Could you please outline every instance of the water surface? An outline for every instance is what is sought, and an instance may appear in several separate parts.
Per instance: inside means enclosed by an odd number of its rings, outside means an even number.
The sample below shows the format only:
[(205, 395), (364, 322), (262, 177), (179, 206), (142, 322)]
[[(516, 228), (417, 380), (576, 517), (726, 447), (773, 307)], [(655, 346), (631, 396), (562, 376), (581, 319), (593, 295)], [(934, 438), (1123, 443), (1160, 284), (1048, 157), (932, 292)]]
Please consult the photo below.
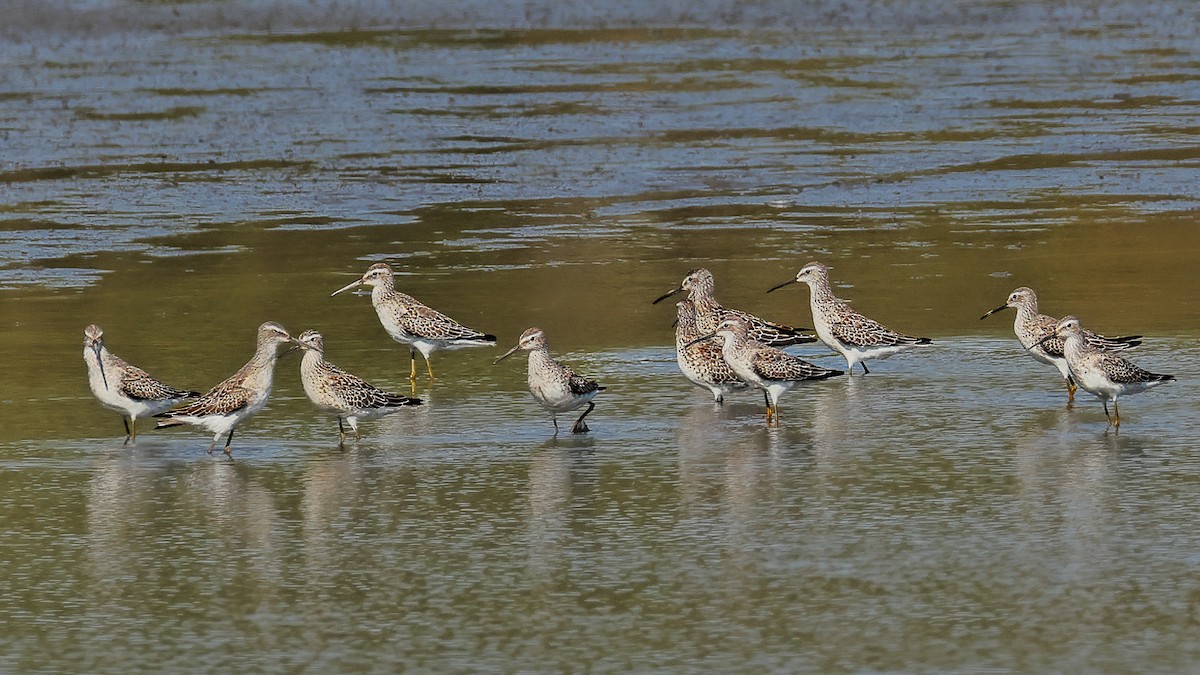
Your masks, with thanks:
[[(423, 7), (402, 18), (367, 2), (278, 13), (268, 3), (110, 3), (68, 12), (22, 4), (0, 39), (0, 505), (7, 528), (0, 579), (0, 669), (25, 671), (302, 670), (742, 671), (1189, 670), (1199, 658), (1196, 512), (1199, 427), (1190, 388), (1200, 370), (1195, 177), (1200, 60), (1192, 5), (1120, 3), (1049, 10), (1040, 3), (995, 2), (933, 12), (919, 3), (727, 6), (697, 2), (688, 16), (640, 7)], [(144, 431), (135, 446), (122, 446), (120, 421), (91, 399), (80, 357), (83, 326), (101, 323), (111, 350), (174, 385), (205, 389), (243, 364), (262, 320), (323, 331), (331, 361), (391, 389), (407, 390), (408, 353), (385, 336), (364, 296), (328, 296), (378, 259), (393, 263), (402, 289), (510, 346), (530, 324), (546, 329), (553, 352), (605, 385), (586, 436), (557, 435), (525, 391), (523, 362), (481, 349), (434, 355), (437, 383), (418, 382), (427, 406), (364, 425), (362, 441), (338, 447), (335, 421), (313, 411), (286, 356), (268, 409), (239, 429), (233, 462), (204, 454), (209, 435), (195, 430)], [(891, 327), (935, 338), (936, 348), (872, 365), (872, 375), (813, 384), (785, 397), (781, 429), (764, 428), (760, 395), (735, 395), (719, 408), (675, 370), (669, 304), (649, 304), (697, 265), (713, 270), (720, 301), (785, 323), (811, 324), (802, 286), (764, 294), (813, 257), (832, 265), (837, 292)], [(1037, 289), (1047, 314), (1075, 313), (1100, 332), (1147, 335), (1134, 360), (1180, 380), (1124, 403), (1122, 432), (1108, 433), (1100, 403), (1084, 394), (1072, 409), (1056, 373), (1026, 357), (1011, 335), (1011, 314), (977, 320), (1021, 284)], [(837, 367), (827, 349), (802, 346), (795, 353)]]

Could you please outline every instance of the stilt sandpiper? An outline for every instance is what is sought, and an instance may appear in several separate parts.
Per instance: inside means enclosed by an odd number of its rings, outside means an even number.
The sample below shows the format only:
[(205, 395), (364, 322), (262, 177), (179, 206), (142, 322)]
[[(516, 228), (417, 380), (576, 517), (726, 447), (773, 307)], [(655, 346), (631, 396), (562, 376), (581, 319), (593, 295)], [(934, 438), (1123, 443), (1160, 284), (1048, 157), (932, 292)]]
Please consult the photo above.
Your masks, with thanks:
[(749, 385), (735, 374), (723, 357), (721, 347), (713, 341), (691, 342), (702, 334), (698, 327), (695, 308), (691, 301), (685, 299), (676, 304), (678, 317), (676, 322), (675, 333), (677, 365), (686, 378), (698, 386), (708, 389), (717, 403), (721, 403), (725, 394), (737, 390), (746, 389)]
[(695, 309), (698, 329), (704, 333), (710, 333), (716, 330), (716, 326), (726, 318), (734, 317), (743, 320), (749, 328), (751, 337), (759, 342), (776, 347), (814, 342), (816, 338), (804, 332), (808, 328), (796, 328), (767, 321), (741, 311), (722, 307), (714, 298), (714, 278), (710, 271), (704, 268), (696, 268), (687, 273), (679, 287), (657, 298), (652, 304), (656, 304), (679, 293), (686, 292)]
[(416, 381), (415, 355), (418, 350), (426, 360), (430, 381), (434, 377), (429, 358), (434, 351), (455, 349), (474, 346), (495, 346), (497, 337), (468, 328), (445, 315), (425, 305), (408, 295), (395, 290), (394, 272), (385, 262), (371, 265), (362, 277), (331, 294), (336, 295), (364, 284), (372, 288), (372, 303), (384, 328), (394, 340), (410, 347), (410, 381)]
[(852, 372), (855, 363), (861, 363), (864, 373), (870, 373), (865, 361), (871, 359), (884, 359), (906, 349), (932, 344), (930, 339), (910, 336), (895, 332), (854, 310), (844, 301), (836, 297), (831, 289), (827, 267), (819, 262), (814, 261), (805, 265), (794, 278), (769, 289), (768, 293), (795, 283), (806, 283), (810, 289), (810, 303), (816, 332), (821, 341), (844, 356), (848, 364), (847, 371)]
[(231, 457), (231, 443), (235, 427), (244, 420), (260, 411), (266, 404), (271, 393), (278, 346), (296, 342), (281, 325), (273, 322), (265, 322), (258, 328), (256, 352), (249, 362), (234, 374), (188, 405), (156, 415), (160, 420), (155, 428), (162, 428), (186, 424), (200, 426), (215, 434), (208, 450), (210, 455), (221, 435), (228, 433), (223, 452)]
[[(1056, 367), (1066, 383), (1069, 396), (1068, 401), (1072, 403), (1077, 388), (1063, 352), (1063, 339), (1054, 336), (1058, 319), (1039, 313), (1037, 296), (1033, 290), (1027, 287), (1019, 287), (1010, 294), (1005, 304), (989, 311), (981, 316), (981, 320), (1008, 308), (1014, 308), (1016, 312), (1014, 331), (1019, 341), (1035, 360)], [(1085, 330), (1083, 334), (1085, 341), (1092, 346), (1104, 351), (1117, 352), (1139, 345), (1141, 336), (1128, 336), (1109, 338)]]
[(105, 347), (102, 330), (97, 324), (86, 326), (83, 355), (88, 368), (89, 384), (94, 395), (105, 407), (121, 413), (126, 433), (125, 445), (137, 438), (137, 418), (151, 416), (165, 411), (187, 399), (201, 396), (198, 392), (180, 390), (166, 385), (112, 353)]
[(775, 425), (779, 426), (778, 401), (781, 395), (804, 381), (825, 379), (844, 374), (841, 370), (824, 368), (751, 339), (747, 323), (735, 316), (722, 321), (714, 332), (696, 338), (687, 346), (717, 337), (723, 340), (722, 355), (733, 371), (743, 380), (763, 390), (766, 403), (766, 416), (768, 427), (774, 418)]
[[(1146, 371), (1119, 355), (1097, 348), (1088, 341), (1078, 318), (1067, 315), (1056, 324), (1055, 333), (1042, 339), (1041, 343), (1047, 343), (1057, 337), (1063, 340), (1065, 357), (1070, 369), (1070, 373), (1079, 387), (1101, 399), (1103, 403), (1109, 426), (1119, 429), (1120, 421), (1117, 401), (1120, 396), (1135, 394), (1175, 379), (1174, 375), (1157, 374)], [(1107, 404), (1109, 400), (1113, 402), (1113, 412), (1110, 416)]]
[(325, 360), (323, 338), (318, 331), (309, 329), (300, 335), (297, 341), (305, 351), (300, 368), (302, 384), (307, 395), (318, 409), (336, 416), (339, 424), (340, 442), (344, 442), (346, 434), (342, 421), (349, 424), (356, 440), (359, 438), (358, 421), (373, 419), (397, 411), (400, 407), (421, 405), (421, 399), (394, 394), (382, 390)]
[(577, 374), (570, 368), (550, 356), (544, 332), (539, 328), (531, 327), (521, 335), (517, 345), (493, 362), (498, 363), (519, 350), (528, 351), (528, 386), (535, 399), (551, 413), (556, 435), (558, 431), (557, 414), (577, 409), (587, 404), (587, 408), (572, 427), (572, 434), (590, 431), (583, 419), (596, 407), (592, 399), (606, 388), (598, 385), (596, 381), (587, 379)]

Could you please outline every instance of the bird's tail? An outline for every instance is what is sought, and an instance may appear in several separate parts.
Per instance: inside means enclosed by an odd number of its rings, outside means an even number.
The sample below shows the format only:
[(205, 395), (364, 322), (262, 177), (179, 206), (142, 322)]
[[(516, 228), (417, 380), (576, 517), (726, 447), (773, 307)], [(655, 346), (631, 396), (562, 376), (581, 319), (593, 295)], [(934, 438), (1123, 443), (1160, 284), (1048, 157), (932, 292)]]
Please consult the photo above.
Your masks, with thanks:
[(162, 413), (154, 417), (160, 418), (154, 428), (156, 429), (165, 428), (182, 425), (186, 423), (172, 417), (165, 417), (163, 416), (171, 414), (169, 413)]

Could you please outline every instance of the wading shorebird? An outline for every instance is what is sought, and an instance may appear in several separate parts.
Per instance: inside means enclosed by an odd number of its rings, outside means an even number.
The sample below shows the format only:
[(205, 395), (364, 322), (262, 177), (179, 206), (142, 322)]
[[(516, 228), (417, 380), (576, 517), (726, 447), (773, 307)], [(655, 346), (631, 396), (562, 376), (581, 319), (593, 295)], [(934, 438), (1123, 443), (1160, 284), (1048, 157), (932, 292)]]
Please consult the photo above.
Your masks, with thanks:
[[(1039, 313), (1037, 296), (1033, 290), (1027, 287), (1019, 287), (1010, 294), (1005, 304), (989, 311), (980, 317), (981, 320), (1009, 308), (1014, 308), (1016, 312), (1014, 331), (1019, 341), (1035, 360), (1056, 367), (1066, 383), (1069, 395), (1068, 402), (1073, 402), (1077, 388), (1063, 352), (1063, 339), (1054, 336), (1058, 319)], [(1140, 335), (1110, 338), (1084, 330), (1083, 334), (1084, 340), (1093, 347), (1107, 352), (1118, 352), (1141, 344)]]
[(692, 342), (702, 334), (697, 325), (695, 308), (691, 300), (683, 300), (677, 303), (677, 317), (675, 334), (677, 363), (680, 370), (687, 379), (698, 386), (709, 390), (717, 403), (722, 403), (724, 395), (733, 391), (746, 389), (749, 385), (737, 376), (723, 357), (721, 347), (713, 341)]
[(718, 337), (723, 340), (721, 350), (724, 359), (736, 375), (743, 380), (764, 391), (767, 426), (771, 425), (772, 419), (779, 427), (778, 401), (781, 395), (804, 381), (825, 379), (844, 374), (843, 371), (821, 367), (752, 339), (746, 322), (737, 318), (729, 318), (722, 321), (714, 332), (702, 335), (685, 346), (689, 346)]
[(698, 330), (704, 333), (712, 333), (721, 321), (727, 318), (738, 318), (746, 322), (751, 336), (756, 341), (776, 347), (815, 342), (816, 338), (804, 332), (808, 328), (798, 328), (770, 322), (741, 311), (722, 307), (715, 299), (713, 274), (705, 268), (697, 268), (688, 272), (679, 287), (657, 298), (652, 304), (656, 304), (679, 293), (686, 292), (695, 309)]
[[(1078, 318), (1067, 315), (1056, 324), (1055, 333), (1039, 341), (1044, 345), (1057, 337), (1063, 341), (1065, 358), (1069, 366), (1071, 375), (1078, 386), (1102, 400), (1109, 426), (1118, 429), (1120, 424), (1118, 401), (1119, 396), (1136, 394), (1177, 378), (1172, 375), (1150, 373), (1120, 356), (1096, 347), (1089, 342)], [(1113, 401), (1113, 414), (1110, 415), (1107, 404)]]
[(592, 399), (606, 388), (598, 385), (596, 381), (584, 378), (550, 356), (544, 332), (539, 328), (531, 327), (521, 335), (516, 346), (495, 360), (494, 364), (498, 363), (519, 350), (528, 351), (528, 386), (535, 399), (551, 413), (556, 435), (558, 431), (557, 414), (577, 409), (587, 404), (587, 408), (572, 427), (572, 433), (582, 433), (590, 431), (583, 419), (596, 407)]
[(241, 369), (196, 400), (182, 407), (156, 415), (160, 420), (155, 428), (162, 428), (188, 424), (202, 427), (215, 434), (208, 450), (210, 455), (221, 435), (228, 433), (223, 452), (231, 457), (231, 442), (235, 428), (244, 420), (260, 411), (267, 403), (272, 387), (278, 346), (296, 342), (281, 325), (269, 321), (260, 325), (257, 332), (257, 345), (255, 354)]
[(416, 381), (415, 355), (418, 350), (426, 361), (430, 381), (435, 380), (429, 358), (434, 351), (476, 346), (495, 346), (497, 337), (468, 328), (408, 295), (395, 290), (394, 271), (385, 263), (376, 263), (369, 267), (361, 278), (332, 293), (333, 296), (361, 285), (371, 286), (372, 303), (384, 328), (394, 340), (410, 347), (410, 381)]
[(104, 407), (121, 413), (126, 435), (124, 443), (128, 444), (137, 438), (137, 418), (157, 415), (188, 399), (200, 396), (198, 392), (175, 389), (157, 380), (141, 369), (132, 365), (109, 351), (104, 344), (102, 328), (92, 323), (84, 329), (84, 359), (88, 369), (89, 384), (92, 392)]
[(914, 337), (895, 332), (854, 310), (844, 301), (836, 297), (831, 289), (827, 267), (819, 262), (813, 261), (805, 265), (794, 278), (769, 289), (768, 293), (795, 283), (806, 283), (810, 289), (810, 304), (816, 333), (822, 342), (842, 354), (847, 362), (847, 372), (851, 373), (855, 364), (861, 363), (864, 373), (870, 373), (865, 361), (871, 359), (885, 359), (899, 352), (913, 347), (930, 345), (932, 341), (928, 338)]
[(325, 360), (323, 338), (318, 331), (310, 329), (301, 334), (297, 340), (305, 351), (300, 368), (302, 384), (307, 395), (319, 410), (337, 416), (339, 428), (339, 441), (344, 442), (346, 434), (342, 421), (349, 424), (356, 440), (359, 439), (358, 421), (377, 418), (396, 411), (401, 407), (422, 405), (422, 399), (389, 393), (348, 372)]

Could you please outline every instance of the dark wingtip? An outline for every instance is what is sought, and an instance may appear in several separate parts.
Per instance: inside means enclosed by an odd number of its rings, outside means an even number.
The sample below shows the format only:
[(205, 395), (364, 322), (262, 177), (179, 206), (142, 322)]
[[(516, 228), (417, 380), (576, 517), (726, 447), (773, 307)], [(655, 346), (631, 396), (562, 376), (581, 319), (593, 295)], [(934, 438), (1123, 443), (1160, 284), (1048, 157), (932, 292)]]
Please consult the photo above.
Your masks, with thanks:
[(932, 340), (929, 338), (918, 338), (915, 344), (922, 345), (927, 345), (932, 343)]
[(497, 338), (495, 335), (489, 334), (484, 334), (482, 339), (486, 341), (489, 341), (494, 343), (497, 342)]
[(188, 398), (197, 398), (203, 395), (202, 394), (201, 392), (193, 391), (189, 391), (185, 393)]

